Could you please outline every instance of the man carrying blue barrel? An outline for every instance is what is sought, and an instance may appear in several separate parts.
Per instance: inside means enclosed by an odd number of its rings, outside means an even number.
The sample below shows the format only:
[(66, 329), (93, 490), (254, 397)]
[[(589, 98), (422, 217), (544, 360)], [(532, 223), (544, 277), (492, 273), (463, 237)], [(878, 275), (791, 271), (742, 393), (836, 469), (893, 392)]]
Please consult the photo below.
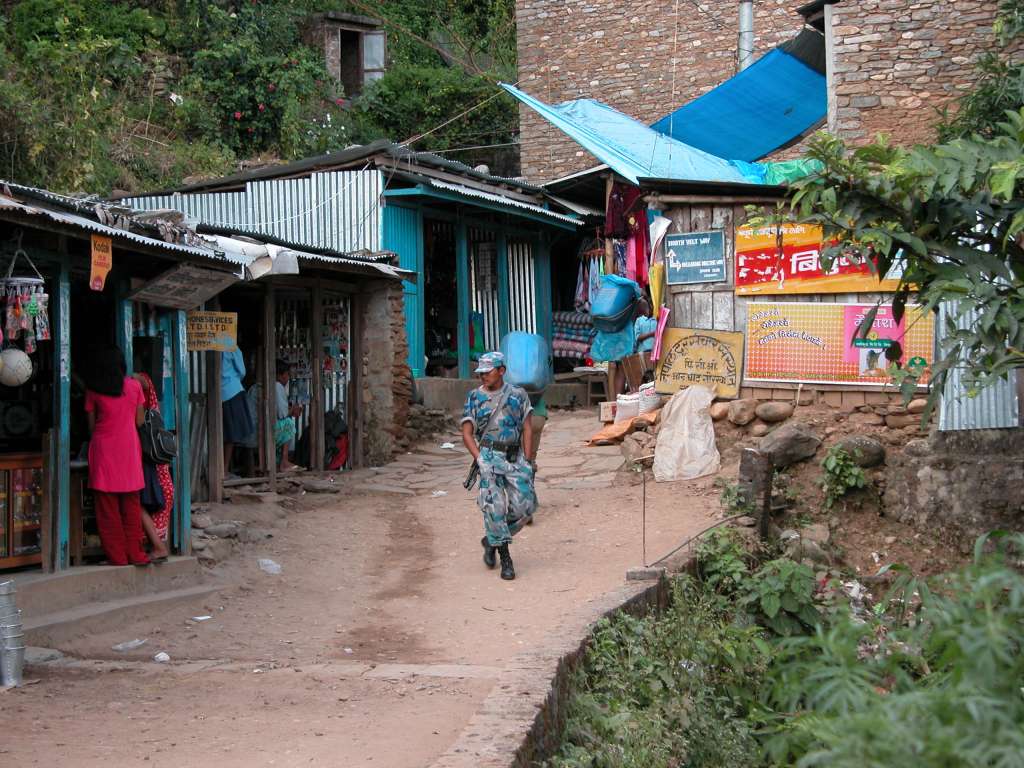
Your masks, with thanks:
[(496, 565), (496, 552), (501, 558), (501, 578), (508, 580), (516, 578), (509, 548), (512, 538), (530, 519), (535, 510), (533, 441), (530, 398), (524, 389), (505, 382), (505, 358), (501, 352), (489, 352), (480, 357), (475, 373), (480, 376), (481, 386), (472, 390), (466, 400), (461, 425), (464, 444), (475, 459), (475, 466), (479, 471), (478, 503), (483, 514), (485, 535), (481, 540), (484, 551), (483, 561), (490, 569)]

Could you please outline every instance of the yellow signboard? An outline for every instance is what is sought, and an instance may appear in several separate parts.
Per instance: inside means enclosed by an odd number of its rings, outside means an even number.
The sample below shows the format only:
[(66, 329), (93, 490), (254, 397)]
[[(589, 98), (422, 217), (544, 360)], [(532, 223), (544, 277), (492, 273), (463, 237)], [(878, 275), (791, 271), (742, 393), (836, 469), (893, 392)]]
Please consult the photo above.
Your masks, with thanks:
[(718, 398), (738, 397), (741, 382), (744, 337), (743, 333), (690, 329), (668, 328), (663, 333), (661, 348), (662, 352), (656, 368), (655, 387), (658, 393), (671, 394), (685, 387), (696, 384), (705, 386), (713, 390)]
[[(758, 228), (746, 226), (737, 228), (735, 239), (735, 290), (737, 295), (811, 294), (830, 293), (885, 292), (896, 291), (899, 285), (899, 279), (880, 280), (863, 256), (845, 255), (837, 257), (826, 272), (820, 260), (823, 236), (821, 227), (796, 223)], [(778, 238), (781, 233), (781, 247)]]
[[(904, 367), (919, 372), (921, 385), (927, 382), (934, 359), (934, 319), (932, 314), (916, 306), (907, 306), (904, 315), (897, 320), (890, 306), (866, 304), (798, 303), (753, 302), (748, 305), (746, 376), (747, 382), (794, 382), (854, 385), (884, 385), (892, 383), (888, 368), (897, 359)], [(873, 311), (875, 315), (871, 330), (862, 339), (859, 329), (866, 316)]]
[(237, 346), (237, 313), (230, 312), (192, 311), (187, 313), (187, 347), (189, 351), (217, 351), (226, 352), (235, 350)]
[(91, 268), (89, 286), (93, 291), (103, 291), (108, 273), (112, 267), (112, 242), (110, 237), (93, 234), (91, 238)]

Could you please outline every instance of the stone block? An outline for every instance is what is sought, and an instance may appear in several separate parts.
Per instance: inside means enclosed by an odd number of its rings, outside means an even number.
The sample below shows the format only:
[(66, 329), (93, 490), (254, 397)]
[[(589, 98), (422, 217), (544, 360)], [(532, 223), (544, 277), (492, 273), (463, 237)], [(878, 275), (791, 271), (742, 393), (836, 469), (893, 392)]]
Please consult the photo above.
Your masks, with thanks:
[(837, 442), (838, 446), (847, 452), (858, 466), (865, 468), (876, 467), (884, 462), (886, 453), (883, 444), (876, 439), (865, 435), (850, 435)]
[(891, 429), (899, 429), (907, 427), (920, 426), (920, 417), (912, 414), (891, 414), (884, 417), (885, 425)]
[(756, 416), (765, 422), (770, 423), (782, 422), (791, 417), (794, 411), (794, 406), (788, 402), (771, 401), (760, 403), (755, 410)]
[(730, 402), (716, 402), (711, 405), (709, 409), (709, 414), (714, 421), (719, 421), (727, 417), (729, 410)]
[(810, 428), (803, 424), (789, 422), (760, 439), (758, 450), (770, 458), (774, 466), (778, 469), (784, 468), (800, 461), (813, 457), (821, 445), (821, 441)]
[(729, 402), (728, 415), (729, 421), (736, 425), (741, 426), (748, 424), (755, 418), (755, 414), (758, 404), (756, 400), (752, 399), (741, 399)]
[(923, 413), (927, 406), (928, 400), (923, 398), (920, 398), (909, 401), (911, 402), (907, 405), (907, 412), (910, 414), (919, 414)]

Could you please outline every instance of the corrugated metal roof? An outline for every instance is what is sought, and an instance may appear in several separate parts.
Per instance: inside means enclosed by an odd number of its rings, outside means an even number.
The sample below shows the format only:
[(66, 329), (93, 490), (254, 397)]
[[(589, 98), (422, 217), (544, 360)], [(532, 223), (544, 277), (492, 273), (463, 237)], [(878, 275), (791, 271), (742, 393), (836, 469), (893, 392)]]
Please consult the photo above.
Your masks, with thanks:
[(246, 182), (243, 192), (203, 192), (127, 198), (122, 202), (142, 210), (172, 209), (180, 211), (206, 225), (248, 234), (257, 238), (272, 237), (289, 246), (299, 246), (332, 253), (324, 255), (346, 254), (365, 251), (380, 252), (383, 235), (380, 196), (383, 190), (383, 177), (379, 170), (353, 170), (316, 173), (300, 178)]
[(134, 197), (163, 196), (173, 193), (191, 193), (241, 187), (248, 182), (296, 176), (314, 172), (331, 170), (359, 164), (377, 155), (386, 155), (398, 161), (418, 163), (440, 169), (453, 171), (465, 176), (495, 185), (513, 186), (520, 190), (532, 193), (543, 193), (540, 188), (518, 179), (496, 176), (478, 171), (463, 163), (427, 152), (417, 152), (387, 140), (378, 140), (368, 144), (349, 147), (342, 150), (283, 164), (266, 166), (214, 179), (202, 181), (172, 189), (143, 194)]
[[(221, 235), (201, 236), (224, 254), (224, 258), (241, 267), (249, 267), (258, 259), (268, 257), (275, 259), (279, 256), (293, 257), (312, 266), (362, 274), (378, 273), (389, 278), (398, 279), (407, 279), (416, 273), (384, 263), (354, 258), (313, 253), (274, 244), (268, 244), (250, 239)], [(360, 268), (353, 271), (352, 267)]]
[(180, 254), (185, 254), (220, 261), (226, 261), (223, 253), (207, 248), (171, 243), (156, 238), (152, 238), (102, 224), (94, 220), (79, 215), (26, 204), (0, 193), (0, 210), (14, 211), (28, 215), (41, 216), (59, 224), (70, 226), (117, 239), (124, 240), (143, 246)]
[[(939, 417), (939, 431), (950, 431), (1001, 428), (1015, 428), (1020, 426), (1020, 406), (1014, 375), (1005, 381), (1001, 380), (979, 391), (975, 397), (968, 397), (963, 371), (954, 367), (949, 374), (940, 404)], [(971, 313), (956, 317), (948, 304), (942, 304), (940, 308), (936, 328), (939, 334), (944, 333), (949, 320), (953, 319), (958, 329), (967, 330), (980, 318), (980, 313)]]
[(434, 187), (468, 197), (480, 199), (501, 205), (523, 209), (563, 222), (579, 226), (582, 222), (578, 218), (552, 211), (541, 206), (527, 203), (514, 199), (476, 189), (434, 179), (430, 179), (429, 184)]
[[(379, 260), (391, 258), (390, 254), (375, 254), (367, 259), (304, 251), (287, 244), (269, 248), (266, 243), (229, 237), (209, 237), (198, 235), (204, 245), (183, 245), (145, 236), (129, 231), (106, 225), (82, 215), (25, 203), (0, 193), (0, 211), (10, 211), (31, 216), (41, 216), (55, 223), (147, 247), (243, 267), (248, 267), (256, 258), (271, 255), (271, 249), (293, 256), (299, 260), (318, 267), (359, 274), (376, 274), (396, 280), (406, 279), (414, 273), (383, 263)], [(78, 200), (44, 190), (1, 182), (10, 191), (30, 192), (32, 196), (62, 205), (74, 204), (84, 210), (91, 210), (97, 203)]]

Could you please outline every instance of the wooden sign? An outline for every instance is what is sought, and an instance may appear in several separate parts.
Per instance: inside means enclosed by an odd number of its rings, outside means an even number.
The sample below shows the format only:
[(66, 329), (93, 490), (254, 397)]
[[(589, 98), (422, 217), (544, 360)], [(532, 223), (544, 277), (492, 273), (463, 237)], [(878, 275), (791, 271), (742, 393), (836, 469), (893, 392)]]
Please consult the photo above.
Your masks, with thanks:
[(738, 396), (742, 377), (743, 343), (744, 337), (743, 333), (691, 329), (667, 328), (662, 335), (662, 352), (656, 369), (655, 382), (656, 391), (661, 394), (672, 394), (685, 387), (696, 384), (708, 387), (720, 398), (733, 398)]
[(228, 352), (237, 349), (237, 313), (231, 312), (193, 311), (187, 313), (187, 350), (192, 351), (213, 351)]
[(129, 298), (135, 301), (173, 309), (186, 310), (194, 309), (226, 288), (240, 280), (240, 275), (229, 272), (208, 269), (183, 262), (154, 278), (141, 287), (129, 294)]
[(90, 290), (100, 291), (104, 289), (107, 276), (112, 267), (112, 242), (110, 237), (91, 234), (91, 266), (89, 284)]
[(723, 231), (696, 232), (666, 235), (665, 246), (666, 281), (668, 285), (724, 282), (727, 278)]

